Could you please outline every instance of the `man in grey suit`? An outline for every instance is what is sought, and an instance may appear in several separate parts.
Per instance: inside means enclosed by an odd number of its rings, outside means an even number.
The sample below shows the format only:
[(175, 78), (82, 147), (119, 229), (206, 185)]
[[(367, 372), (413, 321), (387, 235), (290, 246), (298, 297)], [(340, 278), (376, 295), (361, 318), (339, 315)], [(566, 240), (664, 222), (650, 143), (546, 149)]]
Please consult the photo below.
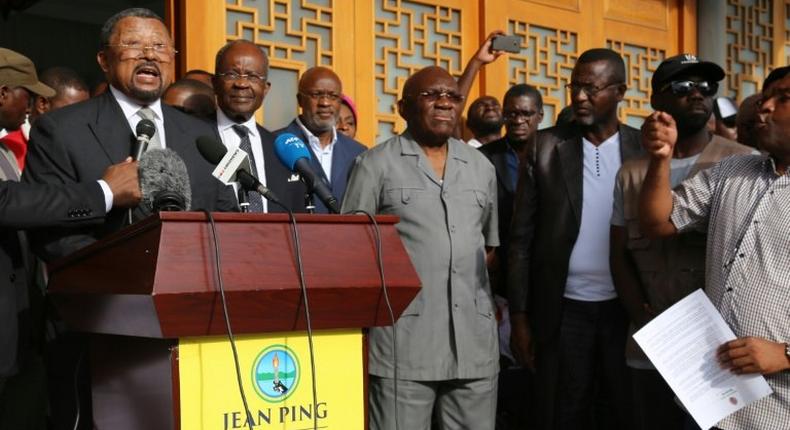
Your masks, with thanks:
[[(343, 213), (361, 209), (373, 214), (391, 214), (401, 217), (396, 227), (422, 282), (422, 289), (395, 324), (395, 341), (390, 327), (371, 329), (369, 340), (370, 429), (430, 430), (433, 415), (441, 422), (441, 428), (493, 429), (496, 404), (498, 361), (496, 322), (485, 262), (498, 244), (495, 168), (481, 153), (462, 141), (451, 137), (457, 123), (463, 98), (454, 79), (442, 68), (428, 67), (411, 76), (405, 83), (398, 109), (408, 126), (405, 132), (386, 141), (357, 157), (342, 208)], [(397, 363), (393, 357), (394, 343), (397, 347)]]
[[(205, 135), (218, 139), (216, 130), (212, 125), (161, 103), (160, 97), (172, 80), (176, 52), (168, 30), (159, 16), (147, 9), (135, 8), (119, 12), (106, 21), (101, 32), (101, 49), (96, 55), (110, 88), (103, 95), (40, 116), (31, 131), (24, 181), (38, 183), (69, 183), (97, 179), (107, 166), (118, 162), (131, 155), (135, 140), (134, 129), (143, 118), (153, 120), (157, 130), (148, 147), (173, 149), (186, 163), (191, 186), (193, 210), (236, 211), (236, 202), (231, 190), (211, 176), (212, 167), (198, 152), (195, 143), (196, 138)], [(37, 250), (47, 260), (64, 256), (123, 226), (126, 211), (112, 211), (101, 225), (93, 229), (50, 231), (36, 238)]]
[(621, 162), (641, 154), (640, 131), (619, 123), (616, 108), (626, 92), (624, 62), (618, 54), (608, 49), (591, 49), (582, 54), (574, 68), (569, 86), (575, 121), (569, 125), (553, 127), (538, 133), (534, 150), (530, 150), (515, 198), (515, 208), (510, 236), (508, 289), (512, 329), (511, 347), (519, 362), (536, 369), (535, 392), (537, 429), (629, 428), (626, 371), (624, 356), (627, 317), (618, 300), (609, 269), (609, 222), (612, 211), (614, 181)]

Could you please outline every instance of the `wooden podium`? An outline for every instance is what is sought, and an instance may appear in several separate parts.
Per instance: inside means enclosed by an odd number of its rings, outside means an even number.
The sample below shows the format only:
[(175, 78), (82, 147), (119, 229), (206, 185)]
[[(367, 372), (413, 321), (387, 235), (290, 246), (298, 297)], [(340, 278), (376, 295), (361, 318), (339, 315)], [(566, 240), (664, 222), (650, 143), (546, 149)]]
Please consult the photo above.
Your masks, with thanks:
[[(48, 292), (70, 330), (91, 333), (91, 367), (94, 421), (97, 429), (180, 429), (178, 338), (227, 335), (215, 264), (214, 243), (206, 214), (194, 212), (161, 213), (118, 232), (52, 265)], [(215, 214), (215, 218), (228, 311), (235, 335), (305, 330), (306, 326), (289, 220), (285, 214)], [(316, 215), (296, 215), (313, 330), (341, 329), (391, 325), (380, 283), (373, 226), (366, 216)], [(396, 230), (397, 216), (378, 216), (387, 288), (396, 319), (420, 290), (420, 282)]]

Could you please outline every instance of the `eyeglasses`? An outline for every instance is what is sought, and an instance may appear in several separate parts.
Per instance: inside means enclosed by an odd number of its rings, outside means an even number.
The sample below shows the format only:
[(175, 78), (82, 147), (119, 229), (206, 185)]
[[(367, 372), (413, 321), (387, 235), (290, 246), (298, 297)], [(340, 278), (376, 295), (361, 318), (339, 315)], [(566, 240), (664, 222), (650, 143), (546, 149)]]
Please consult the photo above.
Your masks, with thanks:
[(327, 92), (316, 91), (312, 92), (301, 92), (299, 93), (315, 101), (320, 101), (322, 98), (332, 102), (338, 101), (340, 98), (340, 94), (333, 92)]
[(570, 91), (572, 95), (577, 94), (582, 91), (589, 97), (593, 97), (602, 91), (610, 87), (623, 84), (621, 82), (615, 82), (599, 87), (591, 84), (587, 84), (569, 83), (564, 86)]
[(417, 93), (417, 96), (427, 101), (431, 102), (435, 102), (444, 97), (453, 103), (460, 103), (464, 101), (465, 97), (461, 94), (453, 91), (441, 90), (431, 90), (429, 91), (421, 91)]
[(718, 83), (705, 81), (698, 82), (687, 80), (683, 81), (673, 81), (661, 87), (660, 92), (666, 91), (669, 88), (671, 88), (672, 93), (679, 96), (690, 94), (695, 88), (704, 96), (711, 96), (717, 93), (718, 87)]
[(508, 111), (503, 113), (504, 118), (507, 120), (514, 121), (522, 118), (528, 120), (535, 116), (539, 112), (535, 111), (519, 110), (512, 111)]
[(167, 63), (172, 61), (174, 55), (179, 52), (169, 45), (164, 43), (156, 43), (149, 45), (144, 45), (138, 42), (131, 42), (129, 43), (109, 44), (105, 46), (110, 47), (119, 48), (121, 53), (119, 58), (122, 60), (138, 59), (145, 55), (145, 51), (149, 50), (154, 52), (155, 56), (160, 62)]
[(218, 73), (215, 75), (225, 82), (236, 82), (245, 79), (252, 84), (259, 84), (267, 82), (267, 76), (262, 75), (254, 73), (247, 73), (243, 74), (233, 71)]

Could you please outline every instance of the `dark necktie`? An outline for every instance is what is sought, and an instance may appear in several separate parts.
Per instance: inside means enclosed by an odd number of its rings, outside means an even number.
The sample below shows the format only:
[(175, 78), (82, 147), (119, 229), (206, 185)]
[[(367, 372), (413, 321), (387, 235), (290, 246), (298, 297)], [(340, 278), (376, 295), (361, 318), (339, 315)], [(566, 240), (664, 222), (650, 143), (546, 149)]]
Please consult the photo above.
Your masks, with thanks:
[[(236, 124), (232, 126), (233, 129), (241, 139), (239, 147), (248, 154), (250, 164), (251, 172), (256, 178), (258, 177), (256, 164), (251, 147), (251, 141), (249, 137), (249, 130), (243, 125)], [(263, 199), (261, 195), (253, 191), (247, 192), (248, 201), (250, 205), (248, 211), (260, 213), (264, 212)]]

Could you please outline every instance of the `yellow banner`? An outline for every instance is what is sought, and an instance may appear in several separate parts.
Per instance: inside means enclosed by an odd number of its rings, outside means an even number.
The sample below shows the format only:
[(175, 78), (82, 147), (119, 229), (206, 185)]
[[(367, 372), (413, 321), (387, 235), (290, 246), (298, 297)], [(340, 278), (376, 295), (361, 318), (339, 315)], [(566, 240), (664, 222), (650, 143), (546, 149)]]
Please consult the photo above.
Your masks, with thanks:
[[(313, 404), (310, 359), (307, 337), (304, 332), (284, 333), (235, 337), (241, 377), (250, 412), (252, 427), (257, 430), (302, 430), (313, 429), (314, 417), (318, 417), (318, 429), (361, 430), (364, 425), (362, 338), (360, 330), (316, 331), (313, 336), (315, 355), (317, 403)], [(227, 337), (203, 337), (199, 338), (182, 338), (179, 343), (180, 412), (182, 430), (220, 430), (249, 429), (238, 387), (231, 347)]]

